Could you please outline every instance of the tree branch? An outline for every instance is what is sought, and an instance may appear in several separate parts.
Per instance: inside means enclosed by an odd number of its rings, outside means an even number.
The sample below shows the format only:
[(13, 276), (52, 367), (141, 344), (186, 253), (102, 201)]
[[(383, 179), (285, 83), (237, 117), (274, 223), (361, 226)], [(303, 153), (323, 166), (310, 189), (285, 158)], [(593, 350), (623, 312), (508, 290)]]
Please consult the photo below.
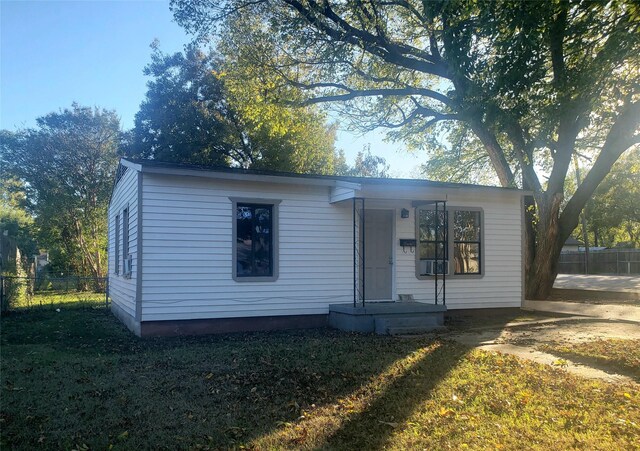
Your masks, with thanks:
[(564, 45), (564, 41), (569, 5), (567, 1), (562, 1), (559, 5), (560, 10), (554, 19), (551, 24), (549, 35), (549, 45), (551, 56), (553, 72), (553, 83), (559, 87), (564, 83), (565, 79)]
[[(361, 29), (355, 28), (333, 11), (326, 1), (322, 7), (313, 0), (309, 0), (309, 8), (297, 0), (282, 0), (293, 8), (314, 27), (336, 41), (348, 43), (361, 48), (389, 63), (409, 69), (414, 70), (444, 78), (450, 78), (446, 66), (432, 54), (406, 44), (396, 43), (382, 37)], [(319, 15), (336, 25), (337, 29), (320, 19)]]
[(610, 130), (600, 153), (591, 169), (562, 212), (559, 219), (560, 226), (563, 232), (570, 233), (577, 225), (580, 213), (598, 186), (607, 175), (618, 158), (629, 148), (640, 143), (640, 134), (638, 130), (640, 126), (640, 100), (628, 105), (618, 116)]
[(487, 152), (502, 186), (505, 187), (510, 187), (515, 185), (515, 178), (506, 158), (504, 151), (495, 137), (481, 120), (476, 118), (471, 118), (468, 122), (473, 131), (483, 144)]
[(526, 185), (535, 192), (538, 193), (542, 192), (542, 187), (534, 167), (534, 162), (531, 158), (533, 152), (529, 149), (524, 137), (524, 132), (518, 122), (510, 117), (505, 117), (506, 123), (506, 132), (511, 142), (522, 171), (524, 185)]
[(447, 105), (451, 103), (450, 99), (444, 95), (435, 91), (424, 88), (407, 87), (403, 88), (378, 88), (358, 90), (353, 89), (341, 83), (303, 83), (292, 80), (283, 75), (286, 81), (296, 87), (307, 90), (322, 88), (334, 88), (346, 91), (346, 94), (336, 94), (316, 97), (300, 102), (291, 102), (291, 104), (302, 105), (311, 105), (326, 102), (351, 100), (361, 97), (386, 96), (408, 96), (415, 95), (427, 97), (437, 100)]

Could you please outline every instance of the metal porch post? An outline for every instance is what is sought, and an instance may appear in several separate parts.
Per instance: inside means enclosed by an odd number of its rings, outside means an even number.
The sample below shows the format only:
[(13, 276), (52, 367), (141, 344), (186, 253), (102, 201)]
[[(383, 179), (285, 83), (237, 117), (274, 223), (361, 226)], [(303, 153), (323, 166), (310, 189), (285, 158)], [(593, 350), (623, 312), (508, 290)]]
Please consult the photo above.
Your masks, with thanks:
[(365, 235), (366, 222), (365, 215), (365, 200), (366, 199), (362, 198), (362, 218), (361, 227), (362, 233), (361, 231), (362, 237), (362, 253), (361, 251), (362, 259), (361, 269), (362, 271), (362, 305), (364, 308), (366, 299), (365, 288), (366, 283), (365, 276), (366, 278), (365, 265), (366, 254)]
[(444, 253), (443, 256), (443, 275), (442, 282), (443, 280), (442, 295), (442, 304), (446, 306), (446, 278), (448, 266), (445, 270), (445, 264), (448, 259), (449, 239), (448, 232), (449, 234), (448, 215), (446, 201), (444, 201), (443, 204), (444, 229), (444, 233), (443, 235), (444, 239), (443, 248)]
[(356, 200), (355, 196), (352, 200), (352, 208), (353, 230), (353, 307), (355, 308), (357, 305), (358, 278), (357, 273), (357, 266), (356, 259), (357, 253), (356, 249), (357, 245), (356, 238), (357, 240), (356, 231)]

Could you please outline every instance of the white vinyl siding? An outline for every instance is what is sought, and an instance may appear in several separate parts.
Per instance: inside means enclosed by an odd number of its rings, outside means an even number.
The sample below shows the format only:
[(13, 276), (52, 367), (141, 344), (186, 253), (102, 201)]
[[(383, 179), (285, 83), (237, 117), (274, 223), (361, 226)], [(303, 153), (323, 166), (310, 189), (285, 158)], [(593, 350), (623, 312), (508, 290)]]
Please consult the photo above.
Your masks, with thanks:
[[(143, 240), (142, 321), (311, 314), (328, 314), (328, 304), (350, 302), (353, 296), (352, 231), (351, 204), (329, 204), (329, 187), (293, 185), (143, 174), (143, 205), (144, 211)], [(232, 279), (232, 197), (249, 198), (259, 203), (260, 199), (279, 199), (279, 278), (274, 282), (239, 283)]]
[[(138, 172), (132, 169), (128, 169), (114, 188), (108, 214), (109, 230), (108, 262), (109, 266), (109, 293), (111, 300), (131, 316), (135, 318), (135, 312), (137, 265), (137, 241), (138, 219)], [(115, 235), (116, 223), (116, 216), (123, 223), (123, 210), (128, 208), (128, 230), (120, 230), (120, 262), (116, 263), (116, 239)], [(130, 277), (125, 277), (123, 261), (126, 257), (122, 251), (128, 249), (128, 254), (132, 256), (132, 273)], [(119, 275), (116, 272), (116, 268), (119, 263), (120, 267)], [(126, 238), (129, 244), (123, 243)]]

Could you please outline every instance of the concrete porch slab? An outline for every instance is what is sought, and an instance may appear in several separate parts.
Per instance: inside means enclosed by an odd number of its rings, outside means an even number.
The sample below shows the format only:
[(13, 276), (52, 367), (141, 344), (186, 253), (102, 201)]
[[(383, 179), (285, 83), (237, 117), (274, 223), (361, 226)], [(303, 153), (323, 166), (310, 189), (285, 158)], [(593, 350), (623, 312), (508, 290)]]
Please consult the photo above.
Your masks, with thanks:
[(329, 326), (342, 330), (353, 332), (386, 334), (403, 333), (423, 333), (443, 328), (444, 322), (444, 315), (447, 306), (421, 303), (389, 302), (367, 304), (355, 307), (351, 304), (334, 304), (329, 306)]

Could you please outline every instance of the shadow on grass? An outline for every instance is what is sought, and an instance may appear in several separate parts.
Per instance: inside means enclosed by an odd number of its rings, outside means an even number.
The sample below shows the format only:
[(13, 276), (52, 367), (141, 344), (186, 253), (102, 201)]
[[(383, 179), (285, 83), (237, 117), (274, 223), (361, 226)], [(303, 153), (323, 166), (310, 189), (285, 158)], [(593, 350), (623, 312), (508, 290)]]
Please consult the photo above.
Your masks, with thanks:
[[(259, 333), (246, 333), (191, 337), (140, 339), (132, 335), (105, 308), (88, 309), (34, 310), (2, 318), (2, 429), (0, 446), (30, 448), (73, 448), (85, 444), (91, 448), (135, 448), (180, 449), (202, 447), (221, 449), (257, 444), (261, 449), (317, 446), (332, 449), (379, 449), (389, 445), (397, 426), (406, 422), (433, 393), (435, 389), (465, 357), (468, 347), (427, 337), (398, 338), (351, 334), (330, 330), (311, 330)], [(513, 320), (536, 319), (541, 316), (514, 309), (482, 315), (458, 314), (457, 328), (489, 325), (498, 329)], [(299, 437), (295, 428), (305, 425), (301, 417), (321, 409), (323, 417), (313, 424), (315, 437)], [(340, 422), (332, 418), (334, 405), (339, 405)], [(348, 411), (349, 403), (357, 404), (357, 408)]]
[[(149, 339), (140, 339), (132, 335), (105, 309), (22, 312), (2, 319), (2, 385), (3, 389), (1, 445), (9, 447), (71, 448), (85, 444), (89, 447), (103, 449), (115, 444), (125, 448), (160, 448), (177, 449), (201, 446), (215, 448), (237, 447), (269, 434), (286, 422), (293, 422), (312, 406), (330, 405), (346, 397), (378, 376), (397, 361), (433, 343), (431, 339), (420, 337), (407, 339), (351, 334), (330, 330), (315, 330)], [(376, 403), (384, 416), (404, 417), (448, 370), (450, 354), (443, 349), (420, 362), (411, 370), (427, 376), (424, 380), (405, 374)], [(354, 423), (335, 435), (330, 443), (340, 444), (346, 433), (360, 434)], [(361, 421), (381, 427), (365, 415)], [(373, 444), (385, 442), (380, 436)]]
[(397, 425), (401, 424), (408, 420), (419, 406), (430, 397), (431, 393), (437, 386), (460, 362), (468, 352), (468, 348), (448, 342), (444, 342), (433, 351), (422, 356), (415, 364), (396, 379), (361, 412), (351, 417), (320, 446), (325, 449), (383, 449), (389, 440)]
[(494, 309), (487, 309), (451, 310), (446, 313), (445, 325), (452, 331), (464, 331), (477, 328), (489, 328), (502, 329), (507, 323), (540, 320), (542, 319), (567, 317), (572, 315), (552, 313), (526, 311), (519, 308), (498, 308)]

